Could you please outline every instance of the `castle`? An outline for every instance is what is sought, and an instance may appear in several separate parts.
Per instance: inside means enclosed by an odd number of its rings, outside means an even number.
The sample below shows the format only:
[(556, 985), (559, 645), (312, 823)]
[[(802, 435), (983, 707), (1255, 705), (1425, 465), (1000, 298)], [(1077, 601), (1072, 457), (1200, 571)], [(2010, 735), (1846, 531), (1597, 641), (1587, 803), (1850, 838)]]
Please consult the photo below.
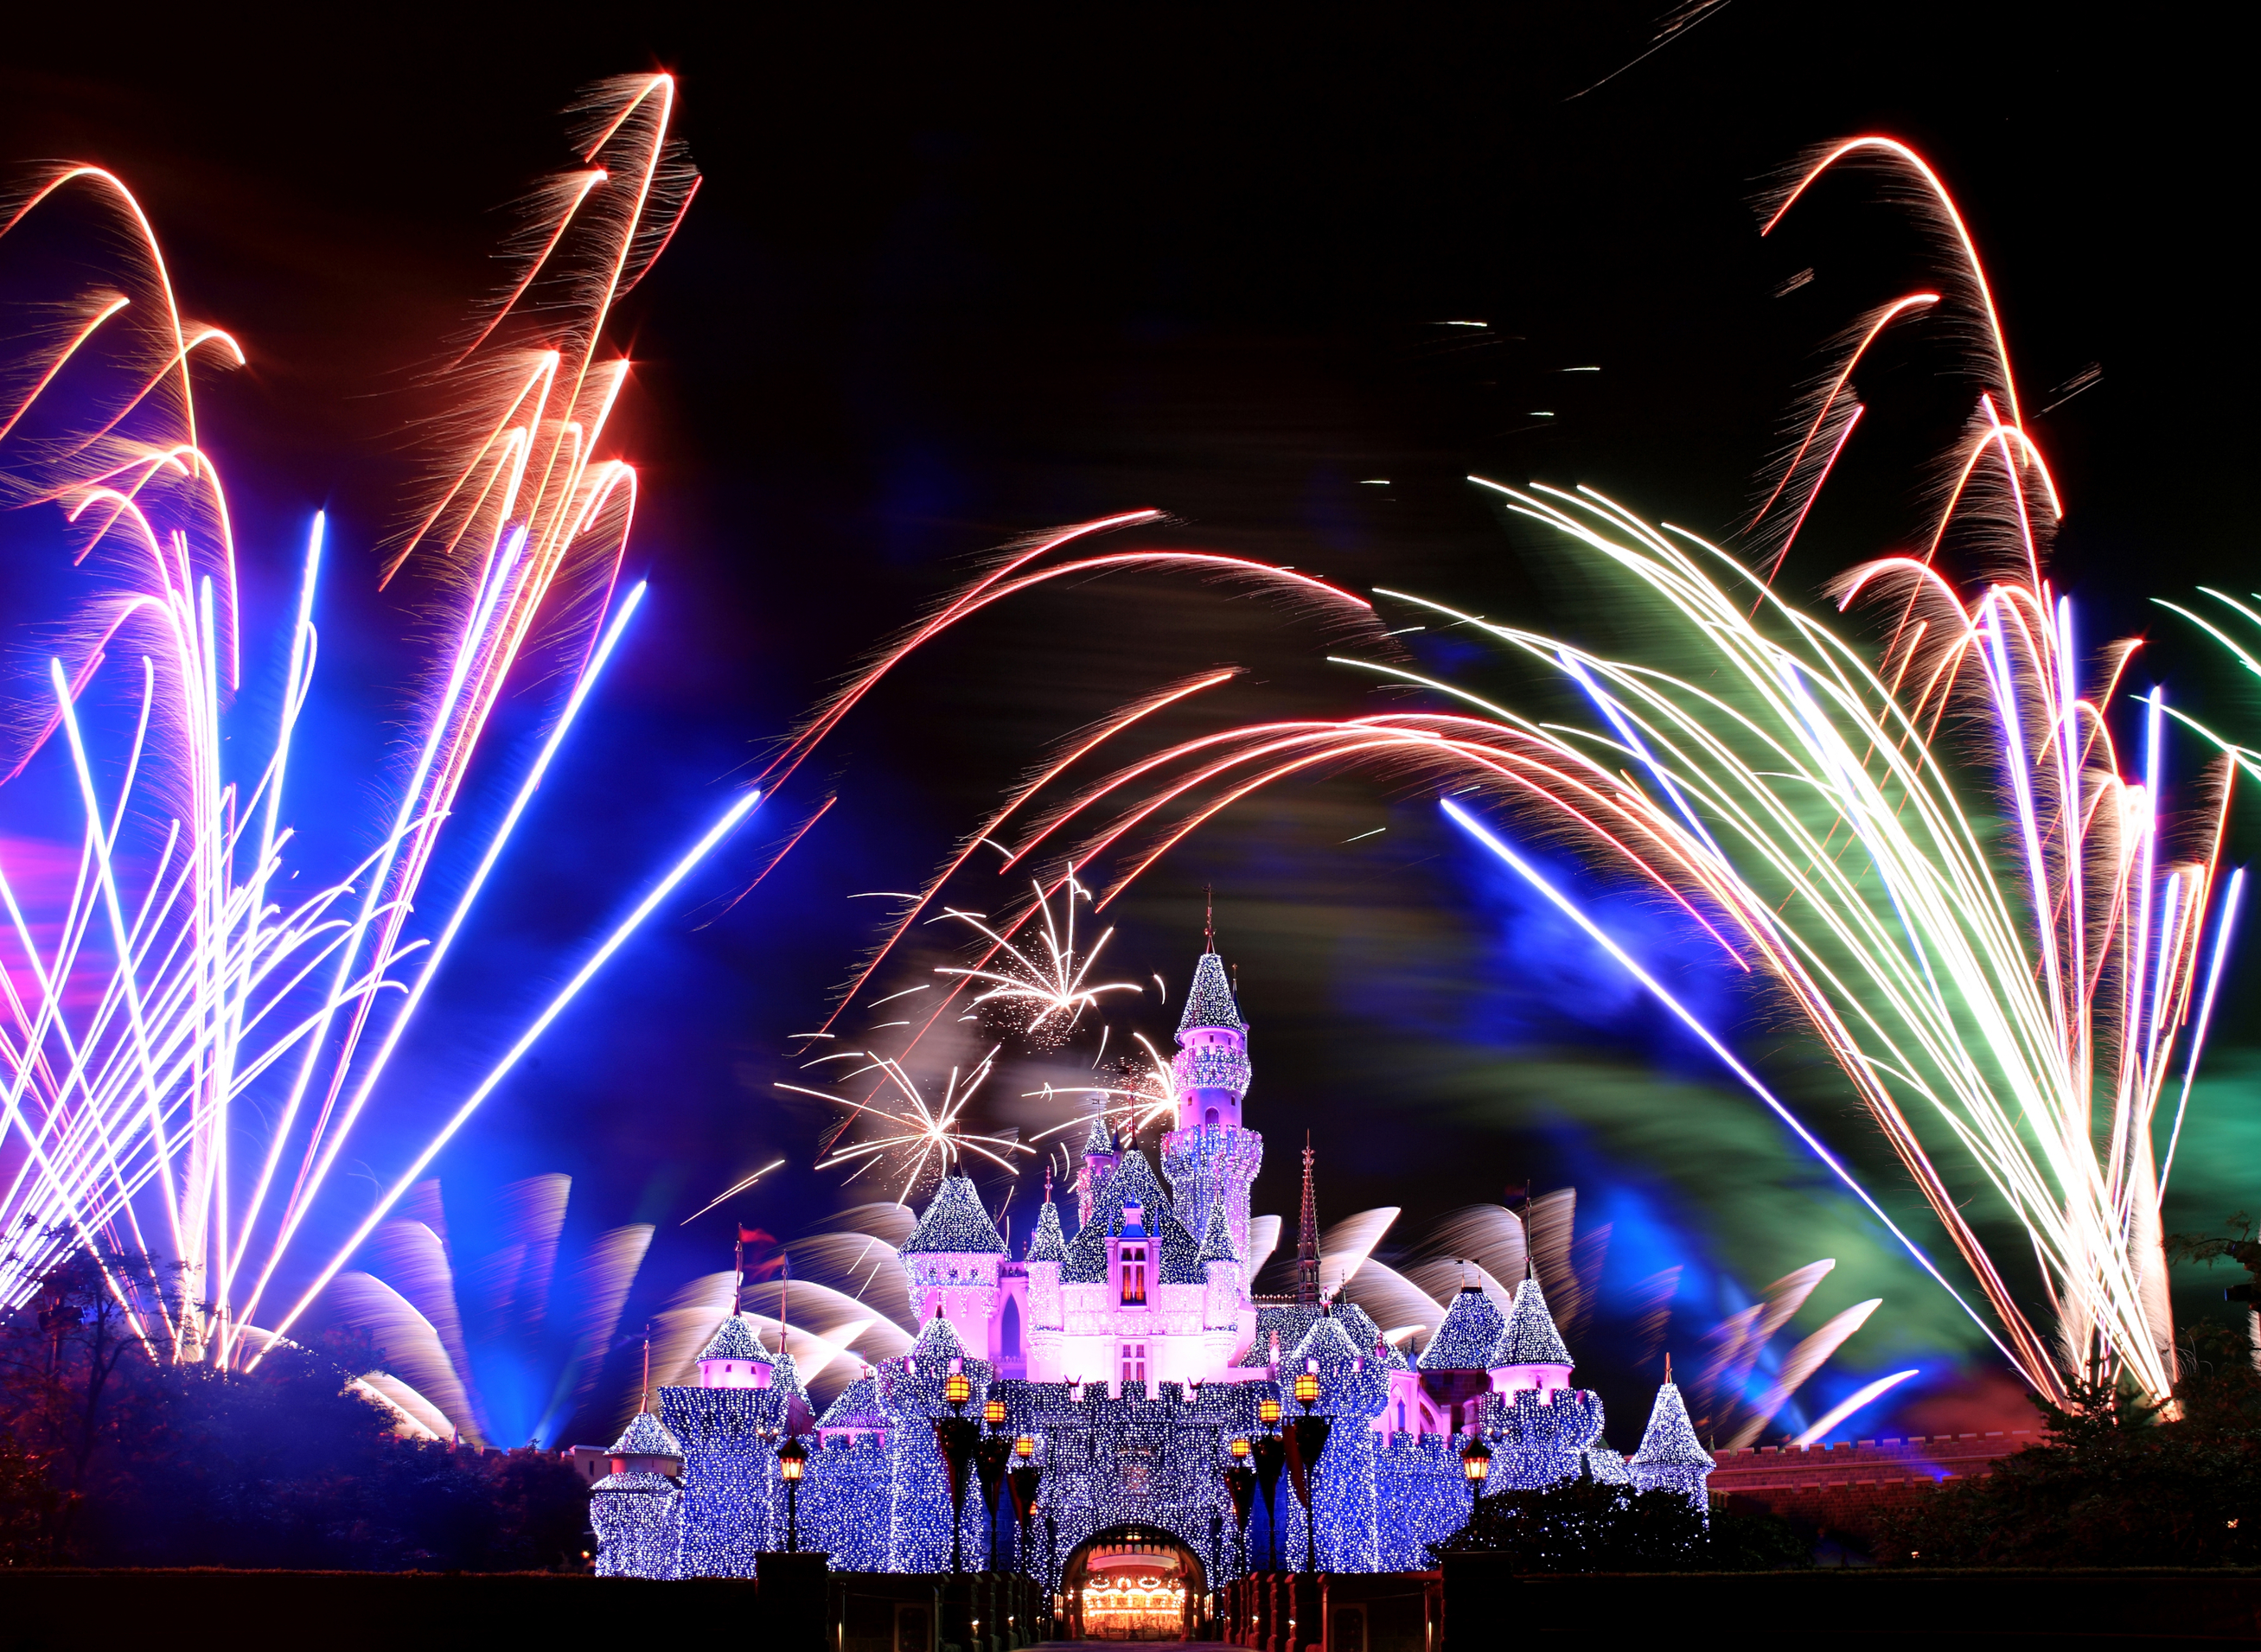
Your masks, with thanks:
[[(743, 1317), (726, 1318), (700, 1357), (697, 1387), (664, 1387), (612, 1447), (613, 1472), (592, 1488), (599, 1573), (662, 1578), (753, 1575), (757, 1553), (786, 1547), (789, 1505), (778, 1448), (795, 1438), (809, 1447), (791, 1505), (800, 1548), (826, 1552), (834, 1570), (909, 1572), (1020, 1568), (1063, 1590), (1082, 1579), (1091, 1599), (1130, 1601), (1138, 1589), (1201, 1590), (1271, 1562), (1359, 1573), (1425, 1568), (1425, 1547), (1459, 1528), (1471, 1506), (1461, 1454), (1473, 1437), (1490, 1447), (1488, 1487), (1536, 1487), (1575, 1477), (1676, 1490), (1703, 1506), (1712, 1467), (1670, 1382), (1659, 1390), (1640, 1447), (1630, 1461), (1604, 1445), (1599, 1397), (1570, 1385), (1573, 1364), (1535, 1277), (1519, 1282), (1506, 1312), (1477, 1284), (1461, 1289), (1418, 1360), (1410, 1361), (1354, 1304), (1323, 1299), (1310, 1150), (1306, 1147), (1294, 1296), (1260, 1300), (1252, 1294), (1249, 1202), (1264, 1143), (1242, 1120), (1252, 1074), (1246, 1032), (1223, 960), (1212, 948), (1201, 954), (1175, 1041), (1175, 1126), (1160, 1142), (1164, 1185), (1144, 1153), (1094, 1121), (1076, 1182), (1073, 1233), (1048, 1196), (1021, 1259), (1014, 1259), (969, 1178), (946, 1178), (901, 1251), (921, 1329), (908, 1354), (866, 1372), (815, 1417), (787, 1351), (768, 1352)], [(1224, 1476), (1237, 1443), (1279, 1432), (1263, 1419), (1267, 1399), (1286, 1417), (1324, 1413), (1332, 1428), (1309, 1477), (1314, 1531), (1288, 1483), (1244, 1541)], [(1019, 1557), (1010, 1499), (994, 1525), (969, 1471), (957, 1532), (938, 1423), (958, 1417), (1017, 1446), (1016, 1461), (1042, 1469), (1029, 1555)], [(1317, 1377), (1317, 1397), (1307, 1408), (1293, 1394), (1299, 1375)]]

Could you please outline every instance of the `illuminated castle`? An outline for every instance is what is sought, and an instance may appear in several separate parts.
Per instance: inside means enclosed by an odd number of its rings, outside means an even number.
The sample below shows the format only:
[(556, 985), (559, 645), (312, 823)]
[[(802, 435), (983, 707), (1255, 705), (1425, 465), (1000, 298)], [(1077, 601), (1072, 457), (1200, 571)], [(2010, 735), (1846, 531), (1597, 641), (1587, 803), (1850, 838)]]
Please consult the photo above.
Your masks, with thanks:
[[(1158, 1544), (1176, 1552), (1195, 1591), (1264, 1563), (1267, 1536), (1292, 1567), (1314, 1537), (1318, 1566), (1339, 1571), (1403, 1571), (1429, 1565), (1424, 1547), (1459, 1528), (1470, 1507), (1461, 1452), (1473, 1435), (1489, 1445), (1491, 1487), (1535, 1487), (1573, 1477), (1678, 1490), (1702, 1505), (1712, 1466), (1672, 1383), (1660, 1389), (1640, 1448), (1630, 1461), (1605, 1447), (1599, 1397), (1570, 1386), (1572, 1362), (1534, 1277), (1521, 1282), (1505, 1314), (1480, 1286), (1464, 1288), (1411, 1364), (1360, 1308), (1322, 1296), (1311, 1153), (1305, 1147), (1295, 1295), (1274, 1301), (1252, 1296), (1249, 1202), (1263, 1140), (1241, 1122), (1251, 1076), (1246, 1033), (1224, 963), (1212, 948), (1201, 956), (1175, 1039), (1176, 1125), (1160, 1143), (1166, 1189), (1145, 1156), (1095, 1121), (1083, 1149), (1072, 1238), (1050, 1197), (1016, 1261), (967, 1177), (946, 1178), (901, 1250), (921, 1329), (908, 1353), (867, 1372), (814, 1418), (788, 1354), (767, 1352), (742, 1317), (726, 1318), (699, 1360), (700, 1386), (661, 1388), (658, 1417), (641, 1412), (613, 1448), (614, 1473), (592, 1488), (600, 1573), (660, 1577), (752, 1574), (757, 1552), (786, 1547), (787, 1507), (777, 1450), (784, 1440), (814, 1433), (796, 1499), (800, 1541), (843, 1571), (947, 1571), (953, 1552), (949, 1477), (934, 1424), (1002, 1402), (1002, 1433), (1031, 1442), (1043, 1473), (1027, 1569), (1060, 1584), (1124, 1554), (1150, 1567)], [(1294, 1379), (1309, 1373), (1332, 1430), (1311, 1477), (1317, 1533), (1283, 1479), (1274, 1526), (1259, 1515), (1253, 1555), (1242, 1554), (1224, 1478), (1231, 1442), (1267, 1433), (1259, 1408), (1269, 1398), (1295, 1416)], [(1016, 1564), (1009, 1498), (993, 1548), (983, 1497), (969, 1471), (958, 1545), (967, 1569)]]

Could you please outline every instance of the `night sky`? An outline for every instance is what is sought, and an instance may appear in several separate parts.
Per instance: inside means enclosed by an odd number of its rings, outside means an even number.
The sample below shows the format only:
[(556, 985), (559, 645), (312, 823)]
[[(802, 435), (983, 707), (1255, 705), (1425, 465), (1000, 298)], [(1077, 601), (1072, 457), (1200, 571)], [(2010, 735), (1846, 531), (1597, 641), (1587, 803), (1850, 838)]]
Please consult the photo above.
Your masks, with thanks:
[[(2082, 29), (2063, 11), (1990, 39), (1965, 7), (1820, 8), (1735, 0), (1630, 68), (1655, 35), (1653, 7), (959, 12), (907, 32), (902, 11), (755, 12), (709, 27), (645, 6), (578, 28), (289, 25), (264, 32), (12, 34), (0, 76), (0, 159), (96, 159), (132, 181), (163, 236), (189, 309), (237, 333), (252, 364), (203, 392), (239, 512), (252, 599), (272, 605), (309, 511), (328, 507), (341, 550), (325, 612), (321, 823), (370, 841), (427, 591), (375, 591), (376, 557), (418, 459), (414, 370), (490, 285), (511, 199), (567, 156), (556, 111), (593, 78), (660, 66), (680, 75), (683, 134), (706, 179), (687, 223), (617, 325), (638, 366), (613, 443), (643, 476), (631, 568), (652, 579), (650, 607), (359, 1152), (371, 1179), (391, 1171), (607, 923), (842, 672), (1002, 543), (1036, 529), (1141, 506), (1171, 515), (1147, 540), (1245, 554), (1605, 638), (1609, 617), (1461, 478), (1584, 482), (1699, 532), (1728, 533), (1830, 336), (1934, 266), (1873, 175), (1847, 175), (1762, 242), (1751, 204), (1766, 180), (1817, 141), (1881, 129), (1925, 150), (1955, 190), (1986, 257), (2029, 408), (2099, 363), (2101, 381), (2035, 421), (2071, 505), (2055, 565), (2093, 636), (2150, 629), (2179, 700), (2252, 727), (2253, 701), (2146, 604), (2247, 577), (2250, 534), (2232, 499), (2250, 429), (2231, 57), (2190, 21)], [(1398, 1203), (1407, 1241), (1430, 1213), (1525, 1184), (1578, 1187), (1588, 1220), (1614, 1223), (1614, 1285), (1681, 1261), (1687, 1342), (1764, 1282), (1825, 1254), (1841, 1264), (1798, 1327), (1873, 1294), (1887, 1304), (1816, 1388), (1825, 1399), (1910, 1363), (1927, 1373), (1863, 1433), (2027, 1423), (1939, 1296), (1653, 1006), (1438, 827), (1430, 801), (1350, 779), (1274, 793), (1189, 841), (1117, 906), (1109, 975), (1168, 978), (1174, 999), (1112, 1017), (1160, 1038), (1198, 945), (1205, 883), (1254, 1029), (1249, 1121), (1271, 1144), (1258, 1208), (1292, 1212), (1302, 1132), (1318, 1148), (1323, 1216)], [(1249, 667), (1230, 715), (1353, 713), (1374, 702), (1294, 615), (1183, 579), (1131, 578), (1044, 595), (985, 616), (891, 681), (569, 1017), (438, 1167), (463, 1222), (514, 1177), (572, 1174), (577, 1225), (661, 1225), (632, 1314), (727, 1260), (733, 1217), (789, 1234), (870, 1192), (808, 1171), (824, 1112), (772, 1088), (877, 930), (863, 891), (911, 888), (1053, 742), (1159, 682), (1218, 662)], [(1862, 375), (1870, 420), (1784, 578), (1801, 592), (1913, 532), (1923, 465), (1969, 405), (1956, 339), (1911, 328)], [(1601, 909), (1733, 1026), (1895, 1208), (1922, 1216), (1837, 1074), (1652, 911), (1590, 880)], [(2238, 969), (2167, 1225), (2191, 1229), (2247, 1205), (2260, 1057), (2251, 967)], [(1626, 1422), (1644, 1380), (1604, 1311), (1581, 1368)], [(997, 1122), (1050, 1123), (1018, 1095), (1065, 1061), (1015, 1061), (993, 1085)], [(840, 802), (772, 877), (732, 902), (779, 842), (831, 791)], [(795, 1172), (683, 1228), (723, 1186), (777, 1155)], [(536, 724), (534, 699), (506, 720), (504, 762)], [(870, 989), (928, 980), (939, 945)], [(8, 669), (39, 657), (18, 624)]]

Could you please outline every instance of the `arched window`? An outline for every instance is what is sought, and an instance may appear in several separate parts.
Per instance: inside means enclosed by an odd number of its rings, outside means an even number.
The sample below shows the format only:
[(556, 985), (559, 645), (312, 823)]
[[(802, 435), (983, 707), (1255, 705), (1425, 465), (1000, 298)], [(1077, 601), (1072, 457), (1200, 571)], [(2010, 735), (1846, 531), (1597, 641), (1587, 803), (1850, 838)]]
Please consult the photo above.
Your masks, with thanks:
[(1000, 1320), (1000, 1351), (1002, 1357), (1008, 1360), (1017, 1358), (1021, 1352), (1021, 1319), (1016, 1300), (1008, 1296), (1004, 1304)]
[(1210, 1107), (1206, 1110), (1204, 1119), (1205, 1125), (1215, 1127), (1221, 1121), (1217, 1108)]

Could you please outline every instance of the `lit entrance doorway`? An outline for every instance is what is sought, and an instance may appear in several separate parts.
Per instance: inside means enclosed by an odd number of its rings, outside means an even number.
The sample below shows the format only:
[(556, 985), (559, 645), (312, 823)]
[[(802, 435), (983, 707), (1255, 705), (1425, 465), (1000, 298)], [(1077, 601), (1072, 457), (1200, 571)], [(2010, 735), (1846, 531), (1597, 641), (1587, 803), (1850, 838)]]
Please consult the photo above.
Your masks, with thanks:
[(1129, 1524), (1098, 1533), (1072, 1553), (1062, 1572), (1062, 1585), (1071, 1631), (1077, 1638), (1092, 1641), (1163, 1641), (1183, 1640), (1189, 1635), (1208, 1590), (1204, 1569), (1195, 1550), (1159, 1528)]

